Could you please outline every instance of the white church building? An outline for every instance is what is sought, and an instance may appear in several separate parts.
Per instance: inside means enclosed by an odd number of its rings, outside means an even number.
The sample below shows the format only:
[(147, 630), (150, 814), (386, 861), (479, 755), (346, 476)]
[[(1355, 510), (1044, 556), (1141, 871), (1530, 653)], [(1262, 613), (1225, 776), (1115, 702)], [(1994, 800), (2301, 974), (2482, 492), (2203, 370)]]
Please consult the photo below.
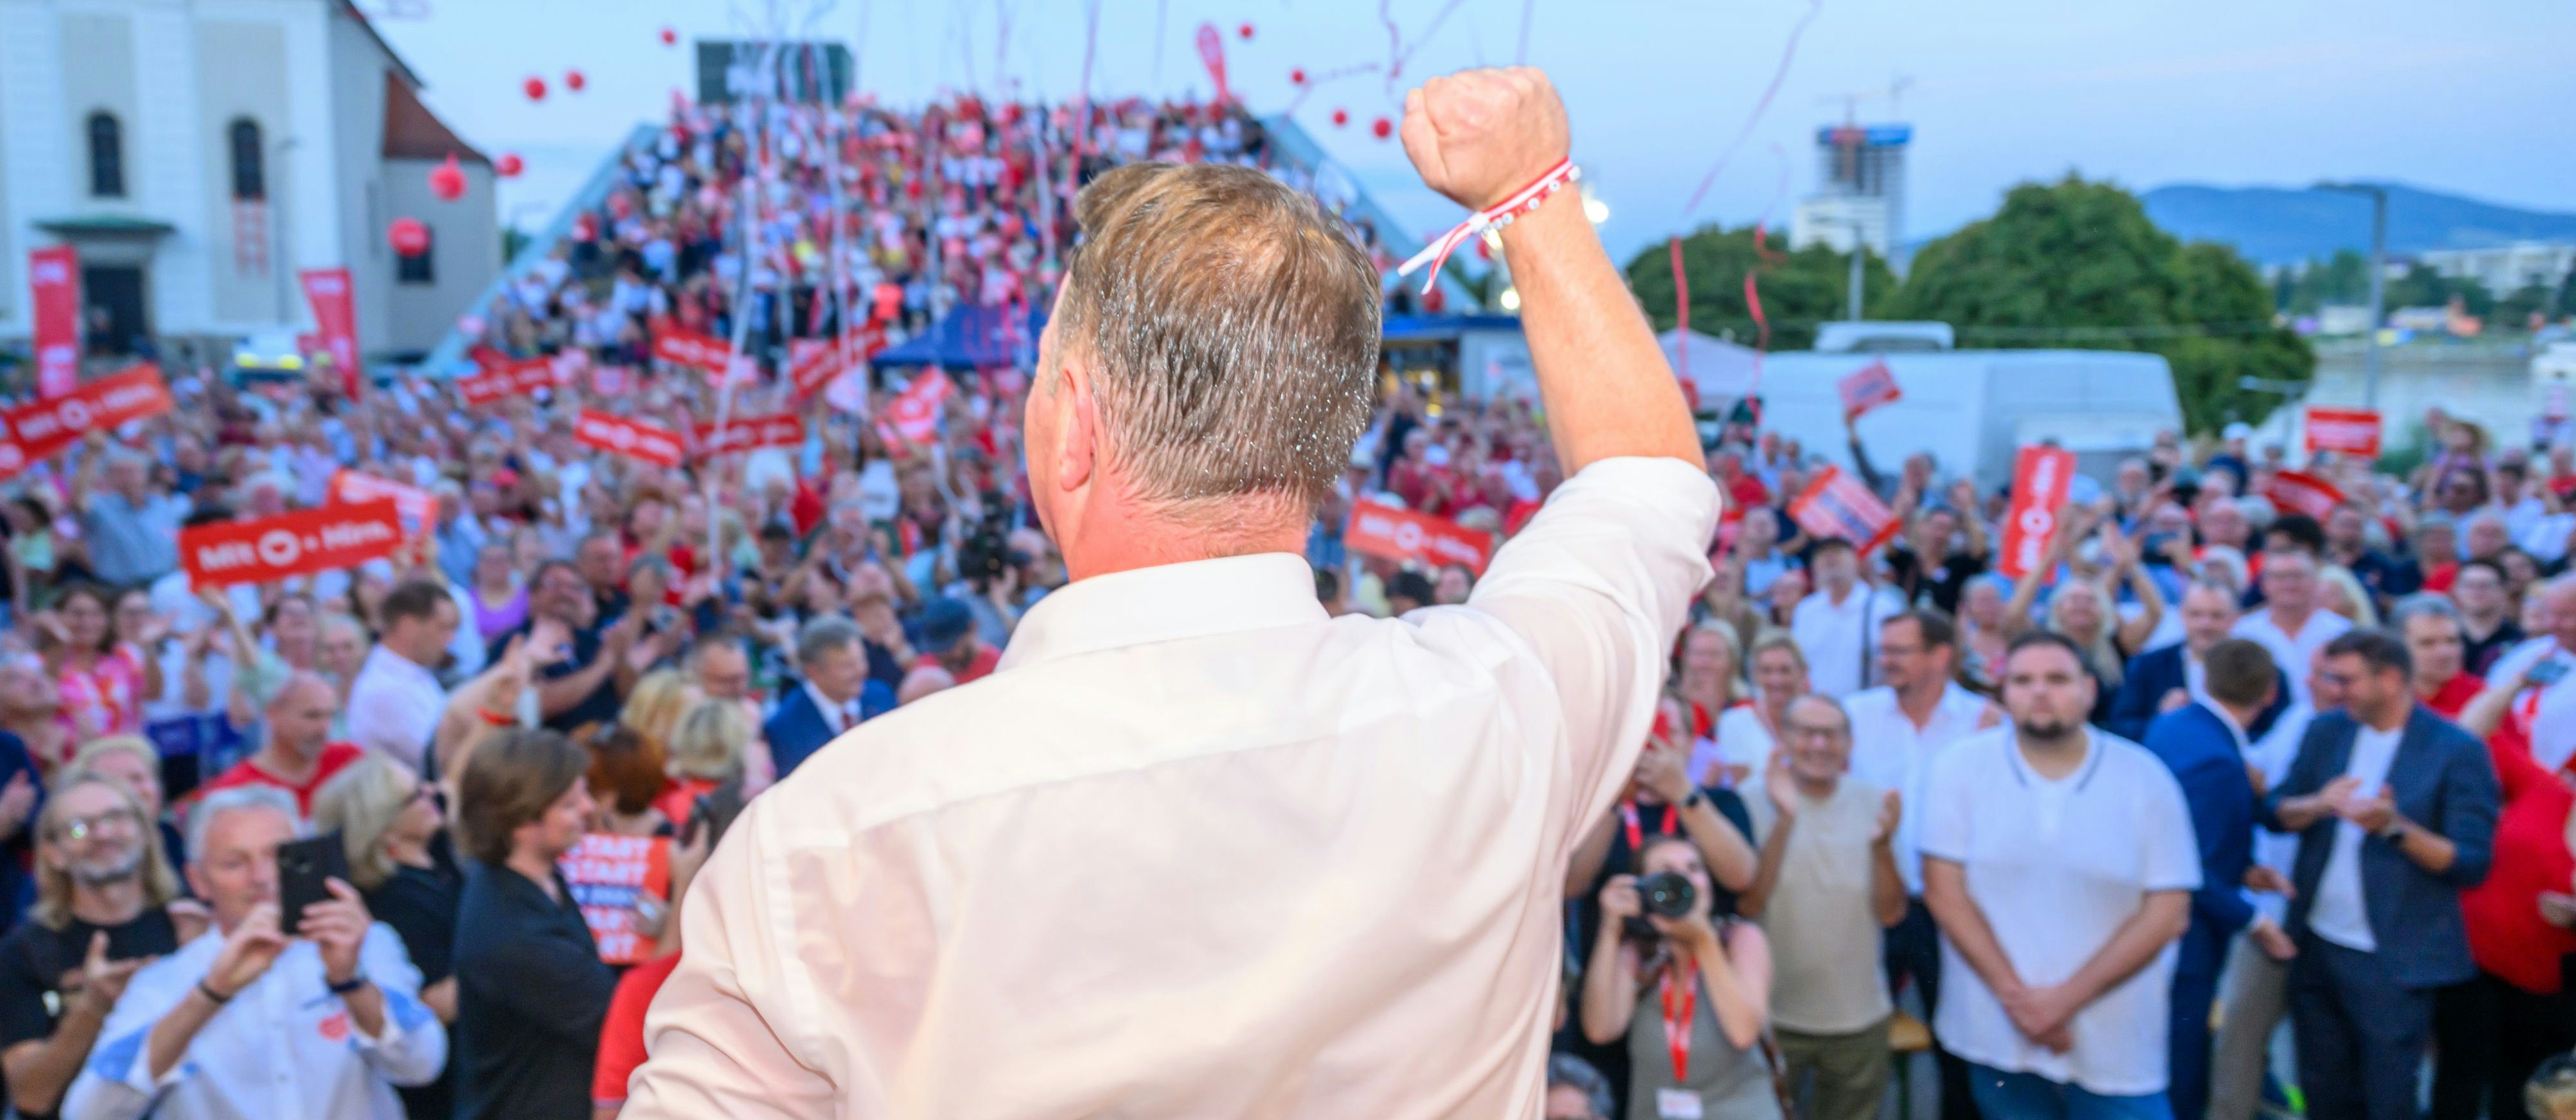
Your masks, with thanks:
[[(295, 273), (301, 269), (347, 266), (353, 276), (360, 347), (368, 362), (404, 359), (428, 350), (500, 270), (501, 252), (491, 162), (448, 129), (418, 98), (423, 84), (348, 0), (0, 0), (0, 347), (32, 334), (28, 252), (67, 243), (79, 253), (83, 318), (118, 339), (149, 338), (213, 358), (234, 340), (266, 331), (315, 329)], [(387, 245), (387, 225), (403, 215), (421, 220), (433, 233), (427, 255), (401, 259)], [(466, 174), (466, 193), (453, 203), (434, 199), (428, 175), (452, 153)]]

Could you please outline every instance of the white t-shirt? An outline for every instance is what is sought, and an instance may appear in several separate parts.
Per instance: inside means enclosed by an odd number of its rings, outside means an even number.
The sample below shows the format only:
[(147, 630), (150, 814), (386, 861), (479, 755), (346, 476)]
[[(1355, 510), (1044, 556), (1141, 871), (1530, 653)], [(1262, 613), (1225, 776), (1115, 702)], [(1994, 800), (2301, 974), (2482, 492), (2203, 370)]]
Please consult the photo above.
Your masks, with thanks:
[(2312, 612), (2295, 635), (2287, 634), (2274, 621), (2270, 609), (2260, 609), (2241, 617), (2232, 630), (2233, 636), (2252, 640), (2264, 646), (2284, 670), (2284, 684), (2294, 703), (2307, 704), (2312, 702), (2306, 671), (2316, 651), (2352, 628), (2352, 623), (2341, 615), (2321, 610)]
[(1714, 729), (1715, 735), (1708, 757), (1703, 758), (1700, 751), (1694, 749), (1693, 780), (1707, 785), (1704, 763), (1711, 762), (1745, 769), (1747, 786), (1758, 786), (1776, 746), (1776, 740), (1752, 704), (1738, 704), (1721, 713)]
[(1808, 663), (1810, 686), (1814, 692), (1839, 699), (1868, 687), (1877, 670), (1873, 663), (1879, 625), (1905, 609), (1892, 592), (1860, 583), (1837, 604), (1822, 589), (1806, 596), (1793, 611), (1792, 632)]
[[(1921, 853), (1962, 865), (1970, 895), (2020, 979), (2031, 987), (2063, 983), (2100, 950), (2154, 891), (2196, 889), (2201, 880), (2197, 845), (2181, 788), (2161, 761), (2134, 743), (2088, 727), (2086, 758), (2064, 779), (2048, 780), (2028, 767), (2008, 726), (1957, 741), (1931, 764)], [(1945, 936), (1937, 1036), (1950, 1051), (1967, 1060), (2009, 1072), (2025, 1072), (2108, 1096), (2161, 1092), (2167, 1087), (2170, 984), (2176, 958), (2170, 943), (2147, 966), (2076, 1014), (2070, 1025), (2075, 1047), (2064, 1053), (2052, 1052), (2020, 1034), (1992, 992)]]
[[(2308, 915), (2309, 927), (2317, 936), (2335, 944), (2361, 952), (2375, 952), (2376, 942), (2368, 920), (2360, 871), (2360, 851), (2365, 835), (2360, 827), (2347, 819), (2336, 822), (2333, 842)], [(2363, 724), (2356, 737), (2344, 774), (2360, 780), (2359, 796), (2372, 796), (2382, 789), (2403, 733), (2404, 725), (2382, 731)]]

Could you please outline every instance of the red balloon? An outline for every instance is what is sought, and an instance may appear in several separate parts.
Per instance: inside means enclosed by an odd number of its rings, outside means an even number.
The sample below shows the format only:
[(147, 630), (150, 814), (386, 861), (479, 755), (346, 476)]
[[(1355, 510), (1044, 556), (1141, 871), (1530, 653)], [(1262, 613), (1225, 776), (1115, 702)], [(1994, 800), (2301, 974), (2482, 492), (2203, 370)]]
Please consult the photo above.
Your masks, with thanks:
[(1371, 129), (1376, 138), (1383, 140), (1389, 137), (1393, 131), (1393, 125), (1387, 117), (1378, 117), (1372, 124)]
[(541, 78), (532, 76), (526, 79), (522, 86), (525, 96), (532, 101), (542, 101), (547, 93), (547, 83)]
[(504, 153), (494, 162), (495, 170), (498, 175), (505, 178), (517, 177), (524, 169), (523, 159), (517, 153)]
[(659, 40), (666, 46), (675, 46), (678, 40), (678, 35), (674, 29), (666, 26), (659, 31)]
[(466, 178), (455, 153), (450, 153), (444, 162), (429, 173), (428, 184), (434, 196), (443, 201), (455, 201), (464, 194), (467, 186)]
[(1253, 24), (1247, 22), (1240, 25), (1237, 30), (1238, 35), (1241, 39), (1249, 40), (1254, 37), (1255, 29)]
[(417, 257), (427, 252), (430, 246), (430, 232), (424, 223), (410, 217), (400, 217), (389, 223), (387, 234), (389, 244), (398, 255), (404, 257)]
[(586, 77), (581, 70), (573, 69), (566, 72), (564, 79), (564, 85), (570, 92), (581, 92), (586, 87)]
[(1337, 127), (1346, 126), (1349, 120), (1349, 114), (1346, 109), (1336, 108), (1331, 115), (1331, 121)]
[(1307, 80), (1307, 73), (1301, 68), (1292, 68), (1289, 77), (1292, 85), (1304, 86)]

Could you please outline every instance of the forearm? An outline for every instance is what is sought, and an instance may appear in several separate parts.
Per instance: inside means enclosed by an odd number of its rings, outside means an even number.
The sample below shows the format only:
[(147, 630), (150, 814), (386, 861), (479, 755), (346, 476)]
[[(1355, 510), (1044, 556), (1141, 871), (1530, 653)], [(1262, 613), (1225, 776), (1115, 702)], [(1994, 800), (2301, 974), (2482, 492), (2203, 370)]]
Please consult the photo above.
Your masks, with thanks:
[(2458, 860), (2458, 845), (2449, 838), (2422, 825), (2409, 822), (2400, 837), (2394, 842), (2399, 852), (2426, 872), (2439, 876), (2448, 873)]
[(1711, 1010), (1727, 1040), (1738, 1049), (1750, 1049), (1759, 1040), (1767, 1015), (1768, 992), (1754, 990), (1755, 985), (1737, 972), (1736, 953), (1712, 950), (1699, 954), (1698, 969), (1710, 996)]
[(150, 1077), (158, 1079), (177, 1066), (195, 1036), (219, 1009), (219, 1005), (209, 999), (200, 986), (190, 991), (152, 1027), (146, 1040), (147, 1070)]
[(1907, 910), (1908, 894), (1890, 842), (1883, 839), (1873, 844), (1871, 853), (1873, 910), (1881, 925), (1891, 928), (1902, 922)]
[(422, 987), (420, 994), (421, 1002), (433, 1012), (442, 1024), (453, 1024), (457, 1014), (456, 981), (452, 976)]
[(105, 1008), (94, 1008), (88, 999), (76, 997), (57, 1024), (54, 1034), (43, 1041), (12, 1047), (0, 1062), (0, 1072), (5, 1072), (9, 1100), (22, 1115), (41, 1115), (56, 1110), (92, 1048), (104, 1022)]
[(1579, 1011), (1580, 1026), (1585, 1037), (1598, 1044), (1613, 1043), (1625, 1034), (1628, 1019), (1636, 998), (1634, 980), (1622, 975), (1620, 935), (1617, 929), (1619, 918), (1604, 913), (1600, 932), (1585, 971)]
[(2190, 909), (2189, 893), (2179, 890), (2149, 891), (2142, 905), (2066, 983), (2077, 998), (2077, 1006), (2088, 1005), (2144, 968), (2170, 943), (2181, 936), (2188, 926)]
[(1562, 192), (1523, 215), (1500, 233), (1506, 259), (1522, 301), (1521, 319), (1560, 463), (1569, 478), (1597, 460), (1623, 456), (1662, 456), (1702, 465), (1698, 438), (1676, 380), (1634, 300), (1571, 190)]
[(1975, 903), (1967, 896), (1963, 870), (1956, 864), (1927, 856), (1924, 866), (1925, 902), (1941, 931), (1992, 992), (1999, 995), (2021, 989), (2024, 985)]
[(339, 997), (353, 1024), (359, 1033), (371, 1037), (380, 1036), (386, 1024), (382, 992), (371, 982), (365, 983)]
[(2482, 739), (2494, 733), (2505, 715), (2518, 688), (2511, 683), (2488, 687), (2475, 697), (2462, 711), (2459, 724), (2473, 735)]
[(563, 677), (535, 682), (542, 716), (550, 718), (571, 710), (596, 691), (619, 661), (604, 650), (592, 664)]
[(1610, 815), (1605, 814), (1585, 837), (1569, 860), (1564, 895), (1569, 898), (1581, 897), (1589, 892), (1592, 883), (1600, 874), (1614, 840)]
[(1797, 818), (1784, 813), (1775, 820), (1761, 848), (1752, 882), (1741, 890), (1737, 902), (1737, 912), (1747, 918), (1759, 919), (1765, 911), (1771, 894), (1776, 888), (1785, 860), (1785, 851)]
[(1747, 840), (1733, 824), (1718, 813), (1712, 802), (1703, 796), (1696, 806), (1686, 809), (1682, 815), (1684, 829), (1701, 853), (1713, 880), (1728, 890), (1741, 891), (1751, 883), (1756, 873), (1757, 855)]

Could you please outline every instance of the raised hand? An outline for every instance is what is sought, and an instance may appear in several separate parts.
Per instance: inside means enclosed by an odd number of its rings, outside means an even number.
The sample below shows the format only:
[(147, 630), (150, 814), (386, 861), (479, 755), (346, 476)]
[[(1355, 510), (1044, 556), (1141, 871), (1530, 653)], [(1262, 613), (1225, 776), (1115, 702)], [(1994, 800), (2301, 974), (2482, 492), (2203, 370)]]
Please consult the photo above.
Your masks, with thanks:
[(1470, 70), (1446, 77), (1435, 77), (1407, 95), (1401, 135), (1405, 149), (1427, 185), (1461, 205), (1481, 211), (1520, 190), (1568, 155), (1571, 136), (1562, 102), (1546, 75), (1533, 67)]
[(117, 1003), (135, 971), (159, 958), (155, 956), (111, 962), (107, 957), (108, 941), (106, 931), (93, 932), (81, 970), (82, 982), (80, 994), (102, 1018)]
[(255, 905), (242, 922), (229, 934), (203, 981), (217, 995), (230, 998), (254, 983), (289, 945), (290, 939), (280, 931), (278, 905), (272, 902)]
[(1640, 917), (1643, 913), (1642, 899), (1636, 887), (1636, 876), (1623, 874), (1611, 877), (1599, 893), (1598, 900), (1604, 924), (1612, 924), (1626, 918)]
[(359, 894), (351, 885), (336, 878), (330, 878), (324, 883), (332, 899), (307, 905), (297, 924), (298, 934), (314, 941), (324, 964), (326, 981), (334, 984), (343, 983), (358, 975), (360, 950), (372, 920)]
[(1890, 789), (1884, 793), (1881, 806), (1875, 822), (1872, 838), (1873, 844), (1884, 843), (1891, 839), (1901, 820), (1902, 810), (1902, 799), (1898, 790)]
[(5, 787), (0, 787), (0, 836), (15, 834), (28, 820), (34, 807), (36, 794), (30, 771), (21, 770), (12, 775)]

